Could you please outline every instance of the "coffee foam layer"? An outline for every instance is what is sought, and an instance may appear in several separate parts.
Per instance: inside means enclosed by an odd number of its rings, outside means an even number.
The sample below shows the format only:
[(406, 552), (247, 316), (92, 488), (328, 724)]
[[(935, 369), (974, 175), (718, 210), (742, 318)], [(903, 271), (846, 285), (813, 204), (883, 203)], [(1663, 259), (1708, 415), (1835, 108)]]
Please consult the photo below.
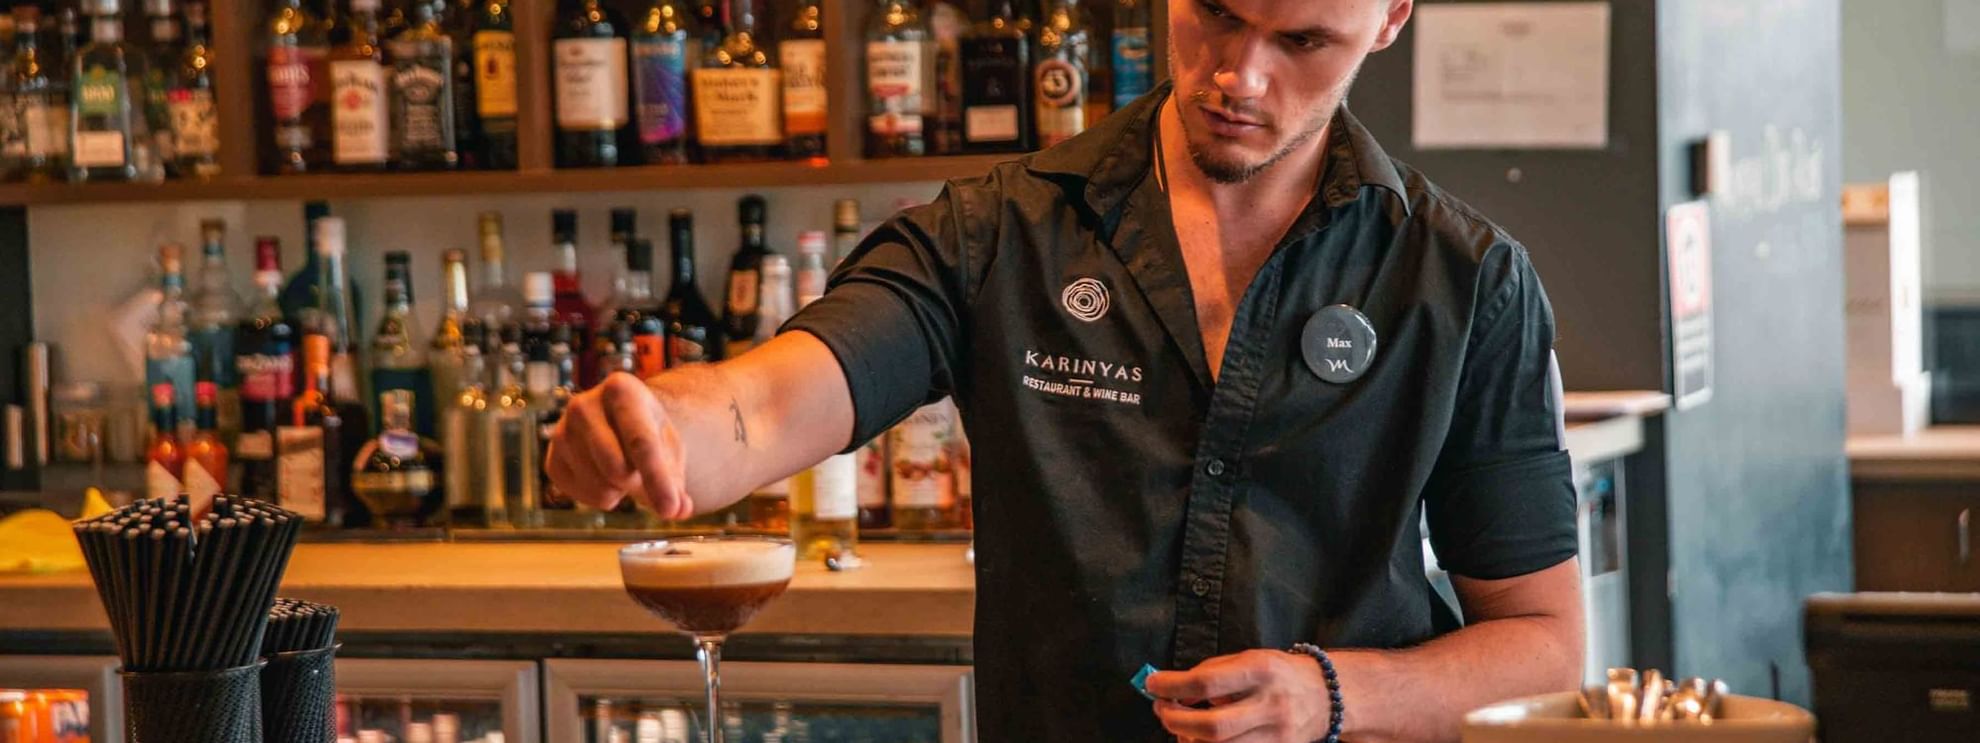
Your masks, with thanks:
[(714, 587), (779, 583), (789, 580), (793, 571), (796, 550), (792, 544), (768, 541), (736, 540), (703, 542), (681, 541), (635, 547), (621, 552), (620, 561), (625, 583), (631, 587), (671, 588)]

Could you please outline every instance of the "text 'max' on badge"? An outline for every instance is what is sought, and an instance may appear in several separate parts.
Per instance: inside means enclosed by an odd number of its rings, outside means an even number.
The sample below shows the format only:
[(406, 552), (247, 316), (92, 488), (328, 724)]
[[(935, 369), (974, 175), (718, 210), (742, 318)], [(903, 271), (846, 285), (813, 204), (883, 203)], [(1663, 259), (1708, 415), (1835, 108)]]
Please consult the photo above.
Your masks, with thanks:
[(1317, 377), (1329, 383), (1342, 384), (1352, 382), (1361, 377), (1371, 365), (1377, 349), (1377, 335), (1372, 323), (1362, 313), (1347, 305), (1332, 305), (1319, 310), (1307, 322), (1301, 334), (1301, 351), (1304, 362)]

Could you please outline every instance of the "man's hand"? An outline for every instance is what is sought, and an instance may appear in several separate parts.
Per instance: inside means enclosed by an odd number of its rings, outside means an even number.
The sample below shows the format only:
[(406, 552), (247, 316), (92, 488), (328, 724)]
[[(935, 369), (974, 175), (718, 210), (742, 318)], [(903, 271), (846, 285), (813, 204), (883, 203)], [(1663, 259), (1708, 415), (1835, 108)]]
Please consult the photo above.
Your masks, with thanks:
[[(1153, 709), (1165, 728), (1185, 743), (1310, 743), (1326, 736), (1331, 710), (1328, 691), (1320, 666), (1312, 657), (1274, 650), (1255, 650), (1212, 658), (1187, 671), (1164, 671), (1149, 676), (1146, 683), (1148, 691), (1159, 698)], [(1211, 704), (1206, 710), (1193, 708), (1202, 701)]]
[(611, 509), (629, 494), (639, 498), (663, 519), (686, 519), (694, 514), (694, 503), (685, 490), (685, 450), (679, 430), (651, 388), (632, 375), (616, 372), (595, 388), (571, 398), (551, 442), (546, 467), (553, 484), (573, 500), (599, 509)]

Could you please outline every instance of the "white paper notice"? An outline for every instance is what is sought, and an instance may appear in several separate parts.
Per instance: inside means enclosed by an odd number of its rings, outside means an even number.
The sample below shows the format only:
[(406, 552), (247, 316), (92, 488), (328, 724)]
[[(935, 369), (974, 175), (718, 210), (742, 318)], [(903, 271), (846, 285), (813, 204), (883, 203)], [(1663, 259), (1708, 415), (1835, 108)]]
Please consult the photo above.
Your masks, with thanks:
[(1418, 4), (1415, 17), (1414, 144), (1419, 149), (1498, 148), (1600, 149), (1607, 145), (1610, 13), (1608, 2), (1512, 2), (1504, 3)]

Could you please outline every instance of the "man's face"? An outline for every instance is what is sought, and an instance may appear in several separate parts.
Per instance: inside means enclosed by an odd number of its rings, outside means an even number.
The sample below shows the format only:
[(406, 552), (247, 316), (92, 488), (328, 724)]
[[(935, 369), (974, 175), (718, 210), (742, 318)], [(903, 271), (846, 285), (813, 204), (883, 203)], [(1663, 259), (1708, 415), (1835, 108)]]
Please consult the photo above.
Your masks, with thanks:
[(1208, 178), (1225, 183), (1245, 182), (1317, 136), (1327, 125), (1367, 54), (1389, 46), (1410, 14), (1413, 0), (1175, 0), (1170, 11), (1170, 62), (1177, 106), (1193, 161)]

